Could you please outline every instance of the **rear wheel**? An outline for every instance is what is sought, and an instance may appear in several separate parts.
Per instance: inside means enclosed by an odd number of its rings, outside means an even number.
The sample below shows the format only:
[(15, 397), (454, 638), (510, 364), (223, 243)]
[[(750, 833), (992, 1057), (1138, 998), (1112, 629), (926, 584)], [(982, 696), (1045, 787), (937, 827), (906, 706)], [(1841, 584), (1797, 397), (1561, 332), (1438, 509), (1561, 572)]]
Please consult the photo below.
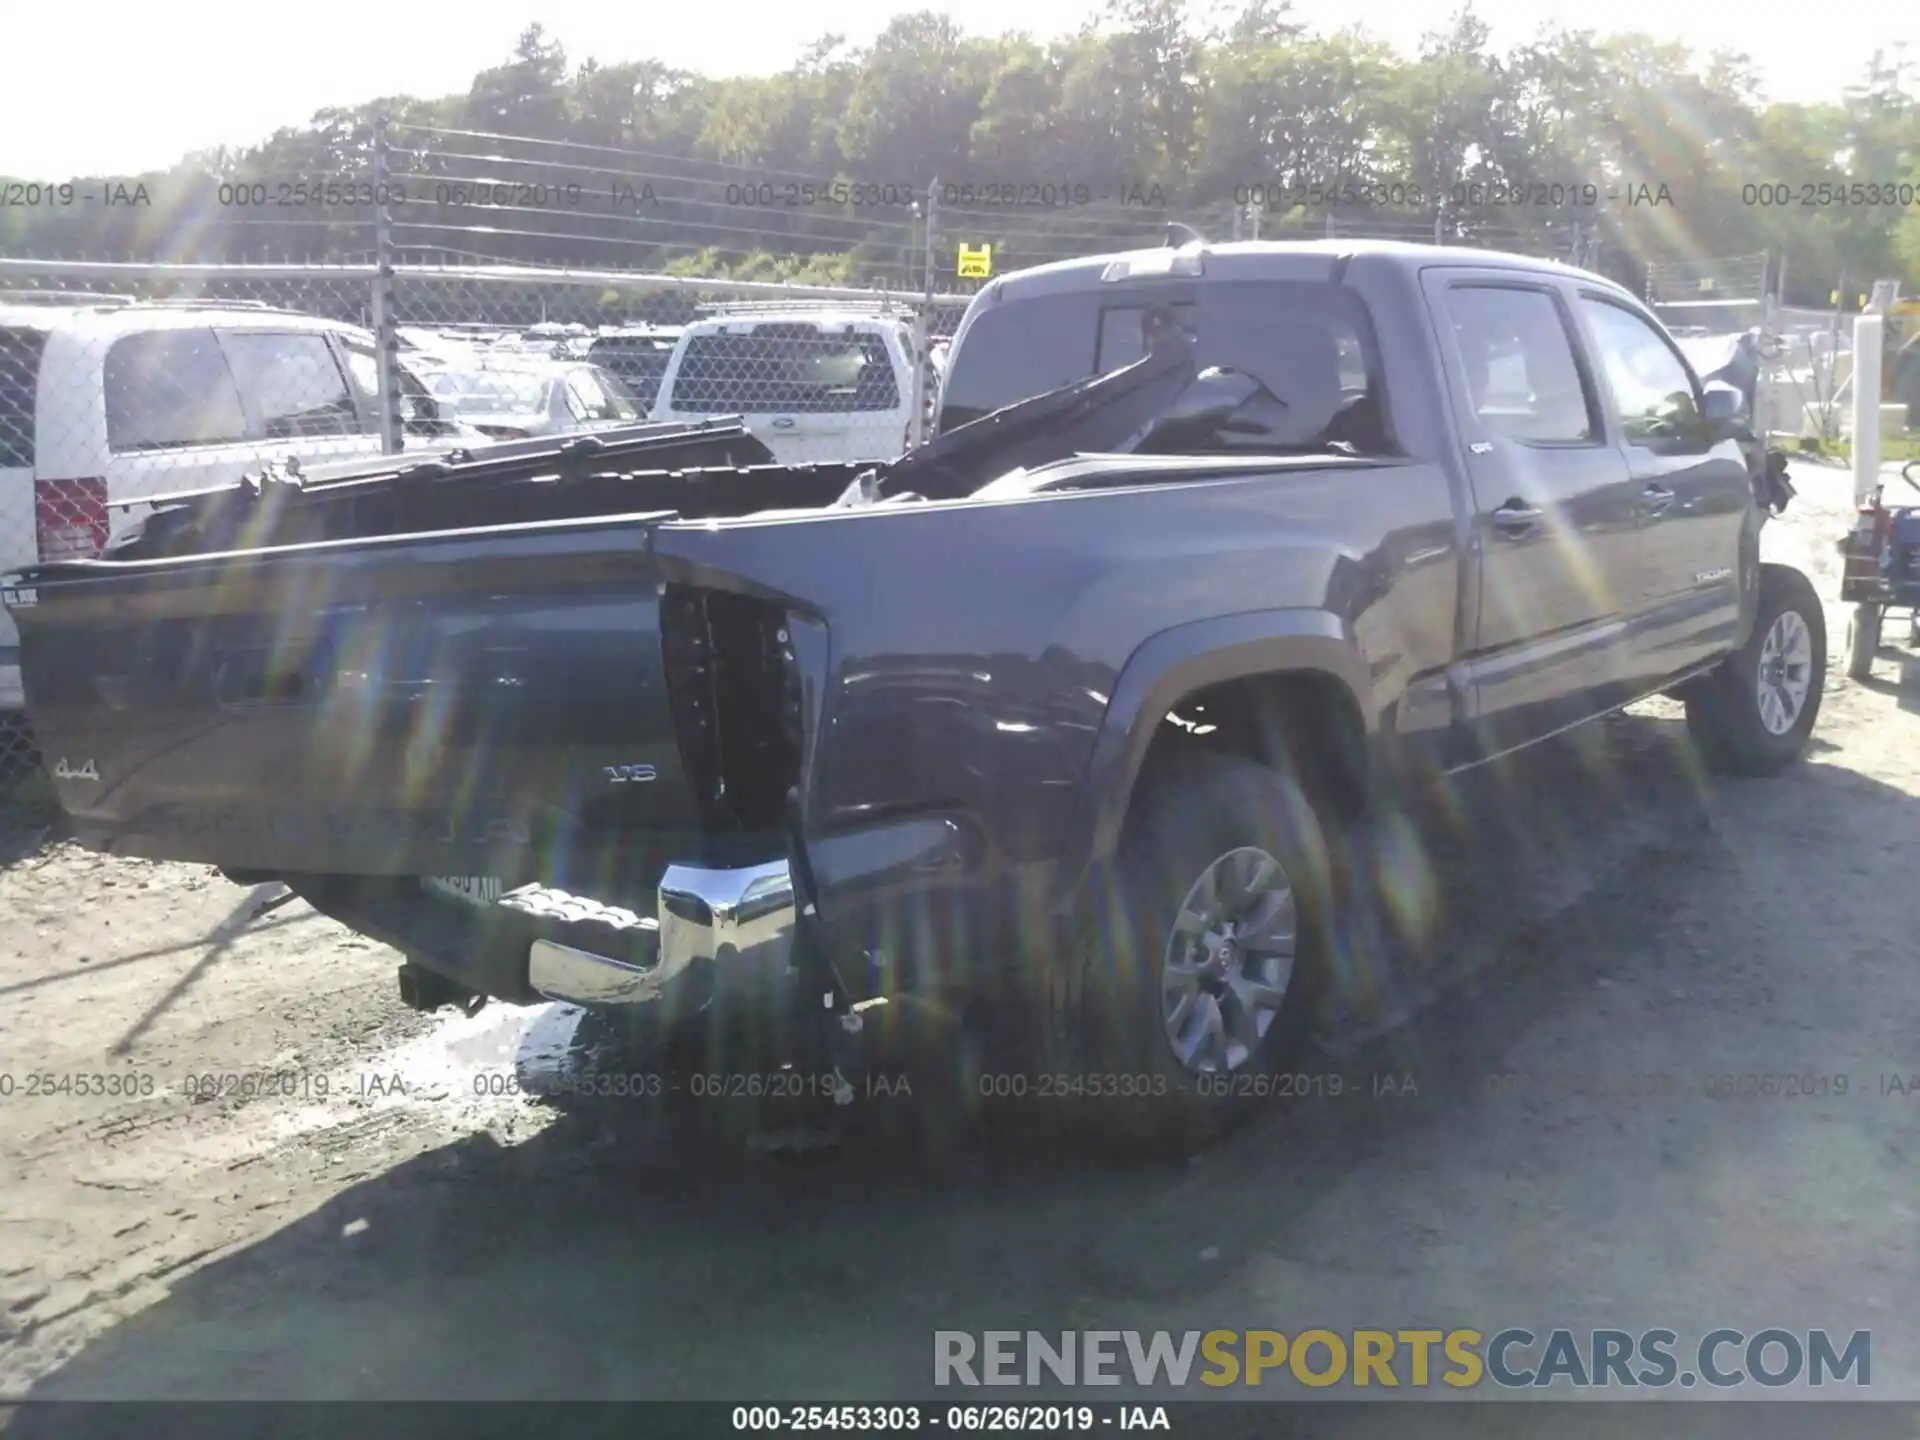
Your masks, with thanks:
[(1874, 603), (1862, 603), (1855, 606), (1848, 630), (1849, 660), (1846, 673), (1849, 679), (1859, 682), (1870, 680), (1881, 639), (1883, 607)]
[(1826, 653), (1824, 610), (1817, 594), (1803, 573), (1785, 566), (1762, 566), (1757, 619), (1746, 644), (1691, 688), (1686, 699), (1688, 726), (1710, 765), (1727, 773), (1755, 776), (1775, 773), (1801, 757), (1818, 716), (1824, 684)]
[(1250, 760), (1194, 755), (1143, 781), (1115, 860), (1097, 887), (1092, 923), (1077, 953), (1061, 957), (1051, 970), (1044, 1008), (1044, 1072), (1027, 1077), (1028, 1099), (1045, 1101), (1049, 1119), (1071, 1115), (1078, 1128), (1130, 1148), (1188, 1151), (1218, 1139), (1240, 1118), (1273, 1105), (1274, 1071), (1303, 1045), (1321, 985), (1330, 870), (1326, 842), (1315, 814), (1295, 782)]

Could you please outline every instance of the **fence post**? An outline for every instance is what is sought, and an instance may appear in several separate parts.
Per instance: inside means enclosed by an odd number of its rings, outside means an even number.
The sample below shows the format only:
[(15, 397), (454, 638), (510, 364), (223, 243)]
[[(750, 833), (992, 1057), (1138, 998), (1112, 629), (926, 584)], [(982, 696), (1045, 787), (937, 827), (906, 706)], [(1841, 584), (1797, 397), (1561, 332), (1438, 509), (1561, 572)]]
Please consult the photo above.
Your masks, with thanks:
[[(1768, 440), (1773, 426), (1783, 419), (1776, 413), (1777, 403), (1773, 370), (1784, 347), (1782, 314), (1785, 298), (1786, 255), (1783, 251), (1778, 267), (1773, 267), (1770, 255), (1764, 264), (1762, 288), (1762, 314), (1757, 342), (1759, 351), (1754, 400), (1754, 414), (1749, 420), (1764, 445)], [(1788, 423), (1798, 432), (1798, 416)]]
[(399, 454), (403, 444), (397, 380), (398, 360), (398, 339), (393, 302), (393, 254), (389, 192), (390, 163), (386, 114), (377, 114), (374, 125), (375, 274), (372, 291), (372, 316), (374, 332), (380, 433), (383, 454)]
[(1852, 380), (1853, 417), (1852, 460), (1856, 503), (1865, 503), (1880, 485), (1881, 438), (1882, 360), (1886, 320), (1897, 293), (1896, 281), (1875, 281), (1865, 310), (1854, 320)]
[(924, 291), (915, 326), (914, 404), (910, 427), (911, 445), (916, 448), (926, 442), (928, 425), (930, 353), (935, 286), (936, 242), (936, 221), (940, 183), (936, 174), (929, 186), (924, 214)]

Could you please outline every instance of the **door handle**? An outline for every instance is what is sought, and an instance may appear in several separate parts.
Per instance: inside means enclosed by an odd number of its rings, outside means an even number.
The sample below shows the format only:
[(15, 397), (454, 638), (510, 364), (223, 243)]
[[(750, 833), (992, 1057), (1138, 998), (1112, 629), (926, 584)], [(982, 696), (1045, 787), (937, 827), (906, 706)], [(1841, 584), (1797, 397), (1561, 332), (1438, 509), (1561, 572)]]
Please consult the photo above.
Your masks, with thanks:
[(1643, 507), (1651, 517), (1658, 518), (1664, 515), (1675, 499), (1675, 491), (1657, 484), (1649, 484), (1641, 492)]
[(1497, 531), (1510, 538), (1518, 538), (1532, 532), (1543, 513), (1539, 508), (1528, 505), (1516, 497), (1489, 513), (1491, 520)]

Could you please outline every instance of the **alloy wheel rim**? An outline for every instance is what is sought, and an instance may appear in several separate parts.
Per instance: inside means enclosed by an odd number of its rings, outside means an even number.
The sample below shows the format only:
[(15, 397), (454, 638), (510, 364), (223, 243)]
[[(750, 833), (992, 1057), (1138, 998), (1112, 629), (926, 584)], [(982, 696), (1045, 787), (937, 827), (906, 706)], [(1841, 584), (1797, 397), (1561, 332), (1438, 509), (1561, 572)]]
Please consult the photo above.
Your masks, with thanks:
[(1810, 630), (1800, 613), (1787, 610), (1776, 617), (1763, 640), (1756, 677), (1756, 694), (1761, 722), (1768, 732), (1779, 737), (1791, 731), (1803, 712), (1812, 684), (1812, 647)]
[(1298, 947), (1298, 905), (1287, 874), (1276, 858), (1260, 847), (1240, 847), (1215, 858), (1190, 887), (1168, 937), (1162, 968), (1162, 1011), (1166, 1039), (1183, 1068), (1194, 1074), (1232, 1073), (1250, 1062), (1285, 1002)]

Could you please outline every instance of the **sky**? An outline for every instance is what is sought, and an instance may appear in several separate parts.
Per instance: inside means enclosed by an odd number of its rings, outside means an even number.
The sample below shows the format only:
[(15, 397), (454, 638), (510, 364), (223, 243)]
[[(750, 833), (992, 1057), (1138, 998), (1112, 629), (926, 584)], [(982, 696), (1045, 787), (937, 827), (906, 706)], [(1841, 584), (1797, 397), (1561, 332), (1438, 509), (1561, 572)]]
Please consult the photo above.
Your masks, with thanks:
[[(11, 64), (0, 88), (0, 175), (50, 181), (81, 174), (116, 176), (165, 167), (194, 149), (255, 143), (281, 127), (302, 124), (318, 109), (398, 94), (433, 96), (465, 90), (475, 72), (506, 59), (520, 31), (536, 15), (576, 61), (590, 56), (607, 63), (649, 58), (712, 75), (771, 73), (791, 63), (808, 43), (830, 28), (857, 42), (873, 37), (892, 15), (913, 7), (946, 10), (971, 31), (1025, 30), (1042, 37), (1075, 29), (1093, 9), (1091, 0), (973, 0), (963, 5), (892, 0), (834, 0), (832, 7), (769, 4), (767, 0), (714, 0), (704, 5), (581, 6), (559, 11), (524, 0), (463, 0), (454, 6), (335, 0), (318, 9), (265, 5), (256, 0), (203, 0), (191, 7), (116, 5), (77, 35), (74, 13), (47, 3), (14, 5), (4, 22)], [(1586, 15), (1535, 0), (1477, 0), (1497, 47), (1524, 39), (1558, 15), (1610, 30), (1638, 29), (1706, 51), (1718, 45), (1744, 49), (1757, 64), (1771, 99), (1809, 101), (1831, 98), (1862, 77), (1873, 49), (1906, 38), (1920, 63), (1920, 11), (1912, 0), (1829, 0), (1817, 7), (1719, 0), (1615, 0)], [(1372, 0), (1362, 9), (1334, 0), (1296, 0), (1295, 16), (1328, 31), (1359, 19), (1380, 38), (1409, 49), (1454, 8), (1454, 0)]]

